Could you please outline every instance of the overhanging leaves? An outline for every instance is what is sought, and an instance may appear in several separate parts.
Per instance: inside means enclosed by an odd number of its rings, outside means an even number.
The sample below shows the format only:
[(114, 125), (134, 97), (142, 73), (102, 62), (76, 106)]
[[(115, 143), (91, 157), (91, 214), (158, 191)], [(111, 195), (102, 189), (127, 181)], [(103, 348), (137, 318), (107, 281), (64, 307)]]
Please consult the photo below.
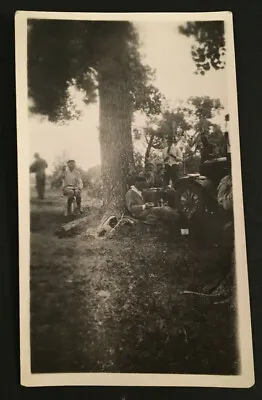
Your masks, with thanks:
[(197, 68), (196, 72), (203, 75), (212, 68), (216, 70), (223, 69), (225, 66), (225, 42), (224, 21), (199, 21), (197, 22), (189, 22), (184, 25), (179, 27), (179, 32), (189, 37), (193, 37), (196, 42), (192, 47), (192, 52), (191, 50), (192, 57), (195, 62)]
[(32, 112), (39, 113), (48, 117), (52, 122), (62, 118), (69, 119), (71, 115), (65, 112), (65, 105), (68, 100), (68, 87), (73, 84), (85, 94), (84, 101), (88, 104), (95, 101), (101, 78), (112, 81), (112, 87), (120, 80), (125, 81), (125, 87), (130, 95), (134, 110), (144, 111), (148, 114), (159, 113), (161, 105), (161, 97), (159, 91), (152, 85), (153, 71), (147, 66), (142, 64), (139, 49), (139, 42), (137, 33), (130, 22), (121, 22), (53, 20), (35, 20), (29, 20), (28, 47), (28, 81), (29, 95), (33, 100)]

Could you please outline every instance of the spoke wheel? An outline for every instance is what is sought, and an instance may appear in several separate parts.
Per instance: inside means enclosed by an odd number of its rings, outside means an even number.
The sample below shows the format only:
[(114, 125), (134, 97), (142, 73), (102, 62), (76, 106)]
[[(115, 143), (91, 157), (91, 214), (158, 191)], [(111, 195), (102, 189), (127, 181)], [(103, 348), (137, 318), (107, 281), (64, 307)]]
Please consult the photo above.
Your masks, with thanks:
[(179, 210), (184, 214), (187, 219), (189, 219), (196, 213), (205, 212), (206, 207), (206, 203), (203, 189), (194, 184), (188, 184), (178, 188), (177, 199), (177, 206)]

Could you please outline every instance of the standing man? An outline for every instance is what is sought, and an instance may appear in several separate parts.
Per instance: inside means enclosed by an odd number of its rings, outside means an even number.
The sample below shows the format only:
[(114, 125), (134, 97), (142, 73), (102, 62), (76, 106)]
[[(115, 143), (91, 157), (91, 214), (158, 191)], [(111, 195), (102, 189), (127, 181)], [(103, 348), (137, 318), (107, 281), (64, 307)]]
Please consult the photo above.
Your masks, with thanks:
[(83, 188), (83, 183), (80, 172), (76, 169), (76, 165), (75, 160), (69, 160), (67, 163), (67, 167), (63, 167), (62, 175), (63, 181), (63, 194), (68, 197), (67, 209), (67, 213), (70, 214), (71, 204), (74, 194), (74, 190), (75, 188), (75, 193), (77, 206), (80, 213), (82, 213), (81, 202), (81, 192)]
[(201, 153), (201, 164), (203, 164), (203, 163), (211, 158), (212, 158), (213, 148), (212, 144), (209, 141), (208, 136), (208, 132), (204, 132), (202, 133), (201, 134), (201, 146), (202, 144)]
[(170, 135), (168, 139), (167, 147), (164, 149), (163, 153), (163, 157), (165, 166), (164, 185), (166, 186), (170, 186), (170, 181), (174, 184), (176, 180), (180, 178), (181, 172), (181, 167), (183, 160), (183, 155), (177, 143), (175, 143), (172, 135)]
[(34, 163), (30, 165), (30, 173), (35, 173), (36, 183), (36, 188), (39, 200), (40, 199), (44, 199), (45, 193), (46, 175), (45, 171), (48, 166), (47, 162), (42, 158), (41, 159), (40, 155), (37, 153), (34, 154), (35, 159)]

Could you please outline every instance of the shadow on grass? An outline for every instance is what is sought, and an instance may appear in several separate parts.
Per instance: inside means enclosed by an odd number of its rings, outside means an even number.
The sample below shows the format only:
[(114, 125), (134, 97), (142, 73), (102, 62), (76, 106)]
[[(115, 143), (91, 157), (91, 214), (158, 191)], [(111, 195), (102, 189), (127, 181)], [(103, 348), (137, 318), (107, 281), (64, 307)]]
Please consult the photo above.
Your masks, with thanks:
[[(218, 282), (230, 269), (230, 256), (224, 248), (199, 245), (194, 241), (141, 225), (120, 228), (111, 239), (55, 238), (51, 229), (60, 222), (59, 208), (33, 210), (31, 217), (33, 221), (31, 261), (31, 319), (32, 373), (73, 372), (180, 373), (233, 375), (238, 373), (238, 355), (235, 325), (235, 299), (233, 279), (226, 283), (225, 291), (218, 299), (184, 292), (189, 290), (201, 292)], [(228, 290), (234, 294), (225, 302)], [(93, 223), (98, 216), (94, 210)], [(92, 207), (89, 211), (92, 218)]]

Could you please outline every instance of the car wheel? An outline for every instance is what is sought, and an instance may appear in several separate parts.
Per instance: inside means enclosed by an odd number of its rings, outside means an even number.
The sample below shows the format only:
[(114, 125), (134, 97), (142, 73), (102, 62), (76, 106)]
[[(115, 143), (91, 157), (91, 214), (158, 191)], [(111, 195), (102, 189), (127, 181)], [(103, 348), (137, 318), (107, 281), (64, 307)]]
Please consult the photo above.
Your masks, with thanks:
[(201, 214), (205, 212), (207, 207), (205, 194), (203, 188), (195, 184), (191, 183), (187, 183), (177, 188), (176, 199), (177, 209), (189, 220), (193, 215), (201, 213)]

